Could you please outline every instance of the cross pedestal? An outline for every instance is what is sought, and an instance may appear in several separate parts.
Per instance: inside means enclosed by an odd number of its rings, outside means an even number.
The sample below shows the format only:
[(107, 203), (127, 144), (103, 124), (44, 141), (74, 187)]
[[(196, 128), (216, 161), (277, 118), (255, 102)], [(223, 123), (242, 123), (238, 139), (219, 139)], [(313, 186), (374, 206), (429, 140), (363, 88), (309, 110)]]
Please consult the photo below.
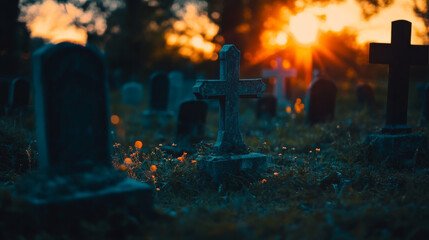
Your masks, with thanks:
[(370, 151), (373, 159), (377, 159), (388, 160), (399, 164), (407, 162), (410, 159), (415, 159), (415, 154), (417, 149), (423, 147), (427, 147), (426, 136), (423, 134), (411, 134), (411, 129), (407, 124), (407, 114), (408, 96), (410, 65), (428, 65), (428, 53), (429, 47), (425, 45), (411, 45), (411, 22), (403, 20), (392, 21), (391, 40), (391, 44), (383, 43), (370, 43), (369, 63), (376, 64), (389, 64), (388, 89), (386, 116), (386, 124), (382, 129), (381, 134), (370, 135), (367, 140), (369, 143)]
[(262, 77), (265, 78), (269, 78), (273, 77), (274, 78), (276, 82), (274, 88), (274, 94), (277, 98), (278, 102), (278, 105), (283, 108), (287, 106), (287, 102), (285, 92), (284, 79), (292, 77), (296, 77), (297, 73), (296, 69), (284, 69), (282, 65), (282, 59), (277, 57), (276, 62), (277, 64), (275, 68), (271, 69), (266, 69), (262, 71)]
[(193, 92), (198, 99), (219, 99), (219, 127), (217, 140), (214, 146), (215, 155), (208, 159), (201, 159), (198, 165), (202, 170), (210, 175), (214, 181), (218, 181), (227, 175), (235, 175), (242, 171), (248, 171), (263, 172), (266, 167), (266, 156), (258, 153), (249, 153), (242, 139), (239, 129), (238, 119), (239, 107), (239, 98), (248, 98), (261, 97), (265, 89), (265, 85), (261, 79), (239, 79), (239, 69), (240, 51), (233, 45), (224, 45), (220, 52), (220, 80), (198, 80), (193, 87)]

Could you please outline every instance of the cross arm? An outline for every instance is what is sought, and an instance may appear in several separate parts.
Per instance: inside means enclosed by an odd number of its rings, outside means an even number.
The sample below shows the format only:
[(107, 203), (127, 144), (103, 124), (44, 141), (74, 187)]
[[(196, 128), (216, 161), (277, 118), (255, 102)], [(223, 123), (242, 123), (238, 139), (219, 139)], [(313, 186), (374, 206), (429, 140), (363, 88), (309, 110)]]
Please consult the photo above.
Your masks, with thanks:
[(391, 44), (383, 43), (370, 43), (369, 52), (369, 63), (372, 64), (387, 64), (392, 58), (392, 53)]
[[(193, 92), (195, 96), (199, 99), (215, 99), (226, 95), (225, 81), (213, 80), (198, 80), (193, 87)], [(265, 90), (265, 85), (261, 79), (244, 79), (239, 81), (238, 91), (241, 97), (261, 97)]]
[(374, 64), (386, 64), (399, 63), (413, 65), (427, 65), (428, 63), (429, 46), (425, 45), (409, 45), (409, 48), (402, 52), (399, 57), (393, 54), (394, 49), (393, 49), (391, 44), (383, 43), (370, 43), (369, 58), (369, 63)]

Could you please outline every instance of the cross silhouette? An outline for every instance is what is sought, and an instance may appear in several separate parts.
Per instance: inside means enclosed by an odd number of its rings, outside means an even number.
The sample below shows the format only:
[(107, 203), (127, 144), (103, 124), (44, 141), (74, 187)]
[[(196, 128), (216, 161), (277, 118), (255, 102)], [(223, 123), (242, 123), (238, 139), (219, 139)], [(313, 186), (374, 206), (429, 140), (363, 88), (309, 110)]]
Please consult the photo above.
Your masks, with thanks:
[(276, 67), (272, 69), (264, 69), (262, 72), (262, 77), (264, 78), (268, 78), (272, 77), (275, 78), (276, 82), (274, 88), (274, 93), (278, 100), (279, 103), (283, 108), (286, 104), (286, 97), (284, 91), (285, 91), (284, 86), (284, 79), (290, 77), (296, 77), (297, 73), (296, 69), (284, 69), (282, 63), (282, 58), (277, 58), (276, 61)]
[(429, 49), (427, 45), (410, 45), (411, 35), (411, 22), (403, 20), (392, 21), (391, 38), (391, 44), (383, 43), (370, 43), (369, 58), (369, 63), (376, 64), (389, 64), (388, 89), (386, 117), (386, 124), (382, 129), (382, 133), (391, 134), (411, 133), (411, 129), (407, 124), (407, 115), (408, 95), (409, 81), (410, 65), (428, 65), (428, 51)]
[(220, 106), (219, 111), (219, 123), (218, 136), (214, 148), (217, 154), (221, 155), (231, 153), (241, 154), (248, 153), (247, 148), (242, 139), (239, 129), (238, 121), (239, 103), (239, 98), (250, 98), (259, 97), (265, 92), (265, 85), (261, 79), (239, 79), (239, 71), (240, 51), (233, 45), (224, 45), (219, 53), (220, 59), (220, 80), (198, 80), (193, 87), (193, 92), (198, 99), (219, 99)]

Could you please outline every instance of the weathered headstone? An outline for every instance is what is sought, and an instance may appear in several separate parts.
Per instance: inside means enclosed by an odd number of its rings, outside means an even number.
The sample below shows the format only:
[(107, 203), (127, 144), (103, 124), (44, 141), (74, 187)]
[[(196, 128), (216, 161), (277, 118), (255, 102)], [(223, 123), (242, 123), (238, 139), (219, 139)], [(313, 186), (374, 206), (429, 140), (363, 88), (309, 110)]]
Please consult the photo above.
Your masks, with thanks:
[(290, 96), (286, 96), (285, 92), (288, 91), (290, 92), (290, 89), (286, 89), (286, 87), (290, 87), (291, 86), (286, 86), (285, 82), (286, 78), (296, 77), (297, 73), (296, 69), (284, 69), (282, 63), (282, 59), (277, 57), (276, 61), (277, 65), (276, 68), (272, 69), (264, 69), (262, 72), (262, 77), (265, 78), (269, 78), (273, 77), (275, 79), (274, 94), (278, 100), (278, 105), (283, 108), (287, 106), (288, 104), (287, 97), (291, 97)]
[(169, 96), (169, 90), (170, 82), (168, 76), (163, 72), (156, 72), (151, 75), (150, 79), (149, 98), (149, 109), (143, 112), (143, 125), (148, 126), (155, 124), (159, 124), (164, 125), (169, 122), (173, 119), (173, 111), (168, 110)]
[(257, 118), (259, 119), (263, 119), (267, 120), (271, 119), (275, 117), (277, 112), (277, 98), (271, 95), (267, 95), (260, 98), (257, 102)]
[(358, 83), (356, 87), (356, 93), (357, 101), (360, 106), (373, 107), (375, 107), (376, 103), (373, 89), (372, 88), (369, 84), (365, 83)]
[(124, 206), (132, 208), (137, 208), (137, 212), (144, 211), (152, 211), (152, 196), (151, 189), (147, 184), (135, 181), (127, 178), (113, 169), (111, 155), (112, 144), (110, 136), (107, 72), (105, 63), (100, 52), (94, 48), (65, 42), (55, 45), (47, 45), (33, 54), (33, 73), (35, 88), (35, 101), (36, 133), (39, 156), (39, 174), (24, 180), (17, 188), (17, 193), (21, 195), (33, 205), (40, 218), (50, 222), (66, 222), (76, 218), (105, 212), (113, 206)]
[(15, 78), (12, 82), (10, 88), (9, 104), (11, 108), (20, 108), (27, 107), (30, 103), (30, 84), (26, 79), (22, 78)]
[(236, 175), (243, 171), (250, 172), (260, 173), (266, 169), (266, 156), (259, 153), (249, 153), (246, 146), (243, 141), (239, 129), (238, 119), (239, 109), (239, 97), (245, 97), (250, 98), (262, 96), (265, 86), (261, 79), (239, 79), (239, 69), (240, 51), (233, 45), (224, 45), (219, 54), (220, 58), (220, 80), (198, 80), (194, 86), (194, 93), (198, 99), (219, 99), (219, 127), (217, 140), (214, 146), (215, 156), (211, 156), (210, 158), (200, 159), (198, 165), (202, 171), (207, 173), (215, 182), (220, 181), (228, 175)]
[(307, 123), (312, 124), (321, 123), (331, 121), (334, 119), (335, 111), (335, 105), (337, 89), (334, 83), (327, 79), (323, 78), (319, 78), (311, 83), (306, 95), (307, 99), (305, 105), (307, 110), (306, 115), (306, 119)]
[(174, 112), (178, 112), (180, 107), (181, 102), (184, 100), (184, 74), (179, 71), (173, 71), (168, 74), (169, 84), (169, 86), (168, 109), (173, 111)]
[(5, 78), (0, 78), (0, 116), (4, 115), (6, 114), (9, 107), (9, 94), (10, 84), (10, 80)]
[(429, 84), (426, 84), (426, 86), (424, 89), (424, 93), (422, 107), (421, 116), (421, 120), (420, 124), (423, 125), (428, 124), (429, 122)]
[(407, 116), (408, 96), (410, 65), (428, 65), (428, 46), (422, 45), (411, 45), (411, 22), (403, 20), (392, 21), (391, 40), (391, 44), (381, 43), (370, 43), (369, 62), (373, 64), (389, 64), (388, 94), (387, 98), (386, 123), (382, 129), (381, 134), (376, 134), (368, 136), (369, 146), (369, 158), (383, 161), (387, 160), (390, 164), (397, 165), (412, 165), (415, 157), (416, 150), (422, 147), (427, 147), (427, 137), (423, 134), (412, 134), (411, 129), (407, 124)]
[(205, 126), (207, 114), (208, 106), (206, 102), (196, 100), (192, 100), (181, 103), (180, 110), (178, 116), (176, 134), (175, 141), (180, 149), (186, 152), (195, 152), (195, 148), (194, 145), (200, 142), (204, 139), (205, 135)]
[(165, 111), (168, 109), (168, 105), (169, 91), (170, 82), (166, 74), (162, 72), (157, 72), (153, 74), (152, 74), (150, 78), (150, 87), (149, 110), (154, 111)]
[(128, 82), (123, 85), (122, 90), (122, 102), (127, 105), (132, 105), (136, 106), (140, 105), (143, 99), (143, 86), (141, 83), (135, 82)]

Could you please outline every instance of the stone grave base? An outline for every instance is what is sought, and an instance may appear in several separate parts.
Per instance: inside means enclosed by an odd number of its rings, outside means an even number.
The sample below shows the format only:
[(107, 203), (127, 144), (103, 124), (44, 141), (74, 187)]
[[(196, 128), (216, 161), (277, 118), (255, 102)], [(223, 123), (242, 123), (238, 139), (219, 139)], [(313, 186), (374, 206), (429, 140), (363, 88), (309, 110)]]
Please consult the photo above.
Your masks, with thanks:
[(143, 112), (143, 126), (147, 127), (160, 126), (164, 126), (173, 121), (174, 121), (174, 113), (171, 111), (157, 111), (147, 110)]
[(235, 155), (213, 156), (206, 159), (199, 159), (198, 164), (199, 169), (203, 172), (207, 173), (211, 178), (213, 182), (220, 182), (226, 177), (232, 175), (237, 175), (241, 173), (246, 173), (251, 174), (260, 175), (266, 170), (267, 166), (267, 156), (259, 153), (249, 153), (247, 154)]
[[(34, 217), (35, 224), (43, 228), (50, 228), (51, 226), (67, 228), (77, 222), (84, 220), (89, 220), (98, 219), (102, 216), (106, 216), (109, 211), (119, 209), (136, 217), (145, 216), (154, 216), (153, 204), (152, 187), (147, 184), (130, 179), (112, 169), (104, 171), (106, 174), (110, 173), (114, 176), (107, 177), (99, 175), (100, 171), (89, 173), (82, 173), (71, 175), (65, 177), (61, 176), (48, 180), (52, 176), (47, 176), (41, 173), (28, 179), (18, 187), (16, 197), (24, 199), (28, 204), (29, 209)], [(39, 180), (40, 182), (35, 183), (31, 185), (34, 180)]]
[(414, 165), (419, 152), (423, 148), (427, 148), (427, 135), (420, 133), (412, 133), (410, 134), (399, 134), (395, 135), (387, 134), (375, 134), (369, 135), (365, 141), (366, 145), (368, 146), (368, 150), (366, 154), (367, 159), (371, 161), (385, 162), (389, 165), (395, 167), (411, 167)]

